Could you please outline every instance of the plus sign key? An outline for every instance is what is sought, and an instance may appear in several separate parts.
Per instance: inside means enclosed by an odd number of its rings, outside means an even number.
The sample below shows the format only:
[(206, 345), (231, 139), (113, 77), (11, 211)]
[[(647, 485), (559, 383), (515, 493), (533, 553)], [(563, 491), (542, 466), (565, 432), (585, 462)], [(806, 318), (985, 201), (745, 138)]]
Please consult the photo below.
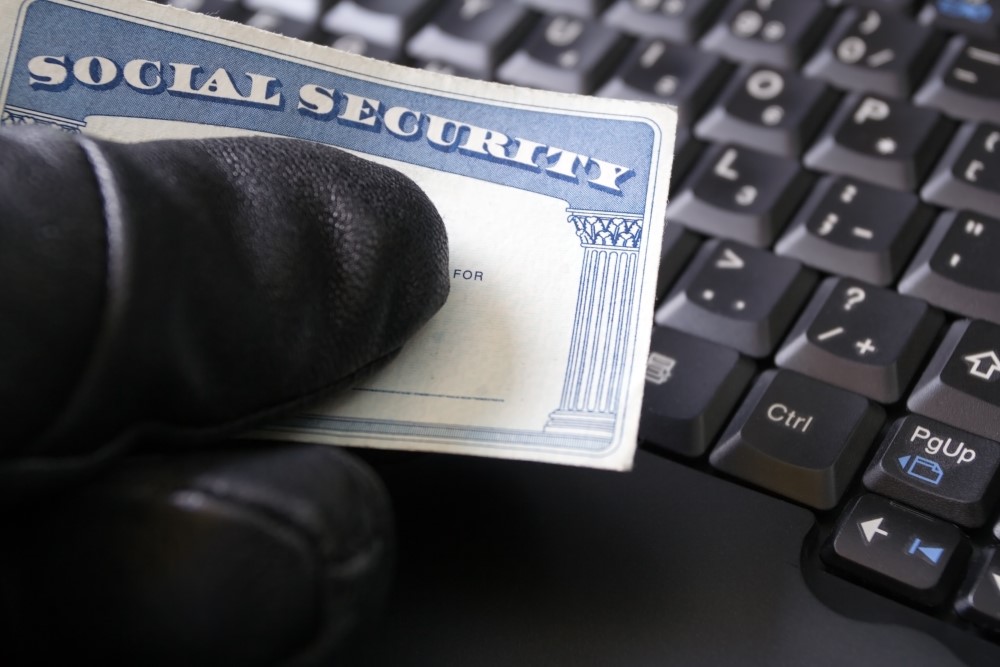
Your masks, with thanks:
[(719, 470), (814, 508), (829, 509), (835, 506), (863, 460), (884, 419), (884, 411), (866, 398), (789, 371), (771, 371), (761, 374), (709, 457), (711, 464)]
[(778, 366), (795, 370), (867, 396), (883, 403), (891, 403), (901, 398), (944, 321), (942, 314), (922, 301), (853, 280), (830, 278), (824, 281), (794, 327), (776, 357)]
[(1000, 326), (977, 320), (961, 320), (952, 325), (907, 402), (910, 410), (941, 421), (992, 440), (1000, 440)]
[(857, 499), (842, 515), (830, 539), (820, 552), (824, 560), (866, 582), (917, 603), (929, 606), (941, 604), (955, 587), (969, 553), (969, 545), (955, 526), (917, 512), (875, 495), (864, 495)]
[(1000, 494), (1000, 478), (996, 475), (1000, 460), (1000, 444), (973, 435), (921, 416), (910, 415), (894, 423), (863, 479), (868, 489), (969, 528), (979, 527), (987, 521)]

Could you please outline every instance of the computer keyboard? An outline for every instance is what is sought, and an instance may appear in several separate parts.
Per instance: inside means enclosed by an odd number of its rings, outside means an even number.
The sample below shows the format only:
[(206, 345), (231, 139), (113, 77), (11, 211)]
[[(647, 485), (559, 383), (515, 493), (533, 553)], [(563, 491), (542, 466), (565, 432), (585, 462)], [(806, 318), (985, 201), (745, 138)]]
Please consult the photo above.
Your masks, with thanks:
[(380, 59), (462, 75), (566, 92), (667, 102), (679, 106), (680, 119), (640, 437), (642, 446), (707, 473), (793, 501), (816, 511), (818, 566), (1000, 645), (1000, 122), (1000, 2), (984, 0), (522, 0), (169, 0), (173, 4)]

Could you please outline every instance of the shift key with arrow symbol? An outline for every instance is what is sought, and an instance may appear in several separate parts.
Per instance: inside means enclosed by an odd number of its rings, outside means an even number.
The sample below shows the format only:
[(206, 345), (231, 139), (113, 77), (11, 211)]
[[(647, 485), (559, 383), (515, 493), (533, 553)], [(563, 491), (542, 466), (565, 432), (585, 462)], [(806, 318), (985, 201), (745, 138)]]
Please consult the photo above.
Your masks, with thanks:
[(825, 543), (821, 553), (823, 560), (872, 586), (921, 605), (932, 606), (942, 603), (954, 591), (969, 555), (970, 547), (959, 529), (951, 524), (920, 513), (876, 495), (866, 493), (851, 503), (842, 515), (830, 539)]

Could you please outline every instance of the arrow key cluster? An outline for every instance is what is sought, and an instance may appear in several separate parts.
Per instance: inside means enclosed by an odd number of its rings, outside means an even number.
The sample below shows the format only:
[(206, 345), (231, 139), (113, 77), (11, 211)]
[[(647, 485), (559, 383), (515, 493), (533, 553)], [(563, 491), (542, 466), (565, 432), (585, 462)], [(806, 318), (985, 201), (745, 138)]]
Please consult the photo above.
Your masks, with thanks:
[(921, 605), (935, 606), (944, 602), (957, 584), (969, 555), (970, 547), (962, 533), (953, 525), (920, 513), (875, 495), (863, 495), (856, 500), (842, 516), (833, 534), (824, 546), (822, 556), (824, 560), (871, 585)]

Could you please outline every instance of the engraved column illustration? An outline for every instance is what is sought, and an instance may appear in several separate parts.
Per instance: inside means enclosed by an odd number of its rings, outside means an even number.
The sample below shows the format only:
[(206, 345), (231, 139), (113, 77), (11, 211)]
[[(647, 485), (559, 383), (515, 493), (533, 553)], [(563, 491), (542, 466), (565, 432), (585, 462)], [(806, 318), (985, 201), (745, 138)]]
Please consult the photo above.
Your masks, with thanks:
[(623, 387), (623, 373), (630, 357), (632, 300), (637, 297), (635, 283), (637, 276), (643, 222), (641, 217), (601, 212), (570, 211), (569, 221), (576, 227), (584, 252), (574, 324), (560, 407), (550, 415), (544, 431), (610, 438), (614, 429), (618, 404)]

